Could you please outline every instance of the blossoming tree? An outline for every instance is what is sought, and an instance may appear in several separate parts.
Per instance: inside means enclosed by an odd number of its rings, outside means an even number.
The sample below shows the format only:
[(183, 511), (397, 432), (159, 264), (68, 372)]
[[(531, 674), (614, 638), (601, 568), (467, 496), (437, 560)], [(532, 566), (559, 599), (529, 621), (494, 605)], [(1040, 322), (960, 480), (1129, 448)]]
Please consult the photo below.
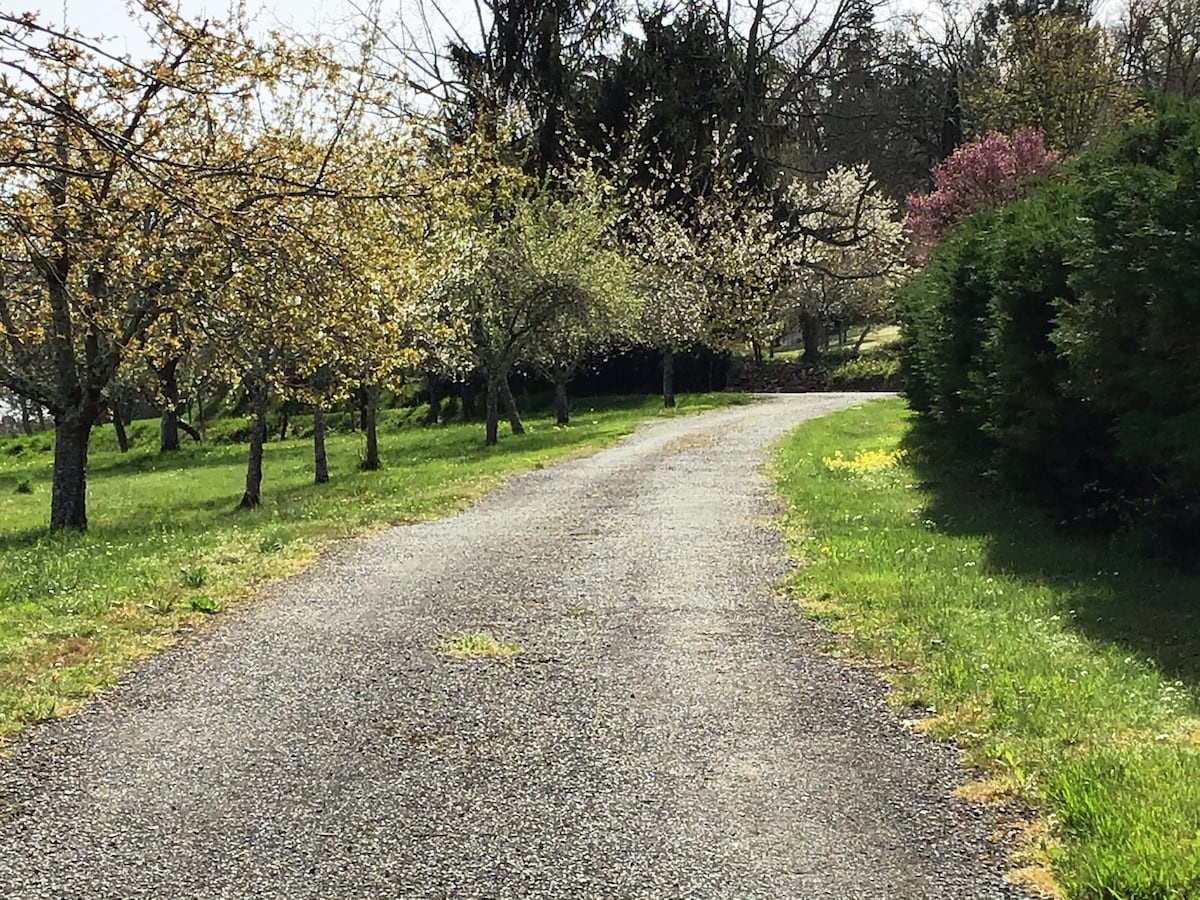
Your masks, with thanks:
[(953, 226), (967, 216), (982, 209), (998, 207), (1026, 195), (1030, 179), (1054, 177), (1059, 171), (1059, 155), (1047, 148), (1042, 133), (1033, 129), (1021, 129), (1008, 136), (992, 131), (976, 142), (962, 146), (933, 170), (933, 191), (922, 195), (910, 195), (906, 201), (905, 227), (911, 242), (911, 255), (915, 262), (924, 263), (932, 246), (944, 238)]

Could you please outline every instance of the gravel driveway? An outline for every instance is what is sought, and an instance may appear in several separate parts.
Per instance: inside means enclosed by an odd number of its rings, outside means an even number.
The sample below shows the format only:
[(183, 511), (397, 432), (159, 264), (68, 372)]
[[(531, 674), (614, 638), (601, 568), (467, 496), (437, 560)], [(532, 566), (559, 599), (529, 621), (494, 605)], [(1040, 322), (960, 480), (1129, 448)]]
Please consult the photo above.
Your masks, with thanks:
[[(146, 664), (129, 682), (0, 762), (0, 897), (33, 898), (996, 898), (1020, 896), (1000, 879), (1000, 856), (983, 813), (950, 798), (958, 774), (953, 750), (912, 737), (883, 706), (881, 687), (869, 674), (819, 654), (821, 636), (770, 590), (786, 567), (779, 538), (763, 527), (774, 508), (759, 469), (765, 446), (801, 420), (863, 401), (869, 394), (783, 396), (747, 407), (654, 422), (611, 450), (518, 477), (461, 515), (353, 542), (232, 619), (228, 627)], [(433, 652), (439, 639), (478, 628), (521, 645), (515, 661), (446, 659)]]

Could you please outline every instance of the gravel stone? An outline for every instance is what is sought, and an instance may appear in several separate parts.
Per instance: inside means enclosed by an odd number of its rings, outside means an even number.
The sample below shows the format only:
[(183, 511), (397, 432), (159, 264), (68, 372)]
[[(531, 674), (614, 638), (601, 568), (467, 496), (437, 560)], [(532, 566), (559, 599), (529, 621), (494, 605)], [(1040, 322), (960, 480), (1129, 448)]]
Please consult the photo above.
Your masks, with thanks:
[[(989, 814), (951, 797), (962, 776), (956, 750), (911, 735), (883, 703), (884, 686), (870, 673), (819, 653), (825, 637), (771, 590), (788, 567), (781, 541), (766, 525), (776, 506), (761, 473), (764, 447), (801, 421), (878, 395), (820, 394), (775, 397), (754, 405), (652, 422), (612, 449), (515, 478), (461, 515), (346, 543), (302, 575), (278, 583), (212, 633), (155, 659), (77, 714), (23, 743), (0, 766), (0, 896), (15, 898), (889, 898), (1016, 898), (1024, 895), (1002, 881), (1003, 850), (988, 840)], [(468, 630), (486, 630), (523, 648), (515, 659), (457, 661), (436, 654), (437, 641)]]

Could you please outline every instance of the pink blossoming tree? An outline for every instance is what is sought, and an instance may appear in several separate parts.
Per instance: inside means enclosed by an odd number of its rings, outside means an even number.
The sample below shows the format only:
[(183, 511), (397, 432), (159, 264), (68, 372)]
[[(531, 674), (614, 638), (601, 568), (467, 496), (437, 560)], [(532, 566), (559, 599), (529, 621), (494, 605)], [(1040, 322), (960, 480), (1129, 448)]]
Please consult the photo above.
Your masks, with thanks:
[(1003, 205), (1026, 195), (1030, 179), (1052, 177), (1059, 172), (1059, 155), (1045, 146), (1044, 133), (1035, 129), (1021, 129), (1009, 136), (993, 131), (972, 143), (963, 146), (933, 169), (934, 190), (927, 194), (909, 196), (906, 201), (905, 228), (910, 240), (910, 251), (914, 262), (924, 263), (932, 246), (944, 238), (955, 224), (974, 212)]

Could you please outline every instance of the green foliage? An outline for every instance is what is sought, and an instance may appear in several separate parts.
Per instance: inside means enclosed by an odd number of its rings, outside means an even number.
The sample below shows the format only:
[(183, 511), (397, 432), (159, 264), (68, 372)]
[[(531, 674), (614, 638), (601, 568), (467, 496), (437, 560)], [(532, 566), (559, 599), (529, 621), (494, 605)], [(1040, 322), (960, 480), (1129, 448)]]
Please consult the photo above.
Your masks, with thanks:
[(978, 480), (929, 451), (901, 401), (883, 400), (806, 423), (780, 444), (772, 468), (789, 508), (781, 524), (793, 555), (803, 562), (785, 582), (789, 594), (840, 634), (832, 646), (850, 658), (877, 660), (894, 688), (892, 699), (933, 736), (956, 740), (983, 782), (967, 789), (968, 796), (997, 800), (1009, 810), (1028, 804), (1041, 811), (1041, 824), (1013, 848), (1018, 866), (1050, 866), (1071, 900), (1178, 898), (1200, 896), (1200, 669), (1200, 579), (1150, 563), (1133, 543), (1071, 534), (1003, 489), (981, 491)]
[(897, 309), (903, 337), (902, 366), (912, 406), (943, 428), (969, 434), (977, 429), (978, 419), (964, 402), (971, 383), (971, 369), (983, 343), (982, 325), (989, 298), (985, 245), (987, 230), (996, 213), (984, 211), (968, 220), (949, 241), (937, 247), (930, 264), (900, 292)]
[(964, 96), (964, 117), (969, 131), (981, 135), (990, 130), (1009, 131), (1021, 127), (1037, 127), (1045, 133), (1049, 147), (1069, 153), (1077, 152), (1094, 137), (1118, 126), (1131, 117), (1135, 96), (1118, 74), (1116, 58), (1107, 51), (1105, 33), (1101, 25), (1089, 23), (1087, 15), (1053, 13), (1018, 17), (1003, 27)]
[(203, 586), (207, 579), (207, 569), (204, 565), (194, 567), (180, 567), (180, 585), (187, 587), (199, 588)]
[(826, 389), (833, 391), (869, 390), (894, 390), (899, 380), (900, 362), (898, 354), (891, 348), (884, 347), (872, 352), (866, 352), (856, 356), (842, 357), (831, 355), (822, 358), (822, 367), (826, 369), (825, 376)]
[(194, 595), (188, 599), (187, 603), (190, 610), (197, 612), (208, 614), (214, 614), (221, 611), (223, 605), (218, 601), (203, 595)]
[(173, 598), (169, 597), (152, 597), (145, 602), (145, 607), (154, 613), (163, 616), (168, 615), (175, 610), (175, 603)]
[(1108, 420), (1113, 437), (1113, 456), (1138, 521), (1152, 520), (1160, 537), (1173, 546), (1193, 542), (1200, 522), (1200, 364), (1200, 237), (1195, 226), (1200, 219), (1200, 104), (1165, 100), (1154, 123), (1134, 127), (1082, 163), (1083, 211), (1089, 224), (1089, 238), (1076, 258), (1073, 279), (1081, 298), (1065, 307), (1055, 338), (1070, 367), (1070, 395), (1089, 403)]
[(1200, 143), (1200, 104), (1164, 100), (1154, 122), (1134, 126), (1076, 162), (1066, 185), (1046, 184), (1032, 197), (968, 219), (934, 252), (930, 265), (903, 291), (900, 316), (905, 336), (904, 369), (912, 404), (956, 451), (973, 453), (981, 469), (1022, 484), (1056, 504), (1068, 518), (1106, 527), (1128, 525), (1143, 531), (1156, 546), (1175, 552), (1195, 544), (1200, 520), (1200, 363), (1195, 337), (1200, 323), (1200, 193), (1195, 147)]

